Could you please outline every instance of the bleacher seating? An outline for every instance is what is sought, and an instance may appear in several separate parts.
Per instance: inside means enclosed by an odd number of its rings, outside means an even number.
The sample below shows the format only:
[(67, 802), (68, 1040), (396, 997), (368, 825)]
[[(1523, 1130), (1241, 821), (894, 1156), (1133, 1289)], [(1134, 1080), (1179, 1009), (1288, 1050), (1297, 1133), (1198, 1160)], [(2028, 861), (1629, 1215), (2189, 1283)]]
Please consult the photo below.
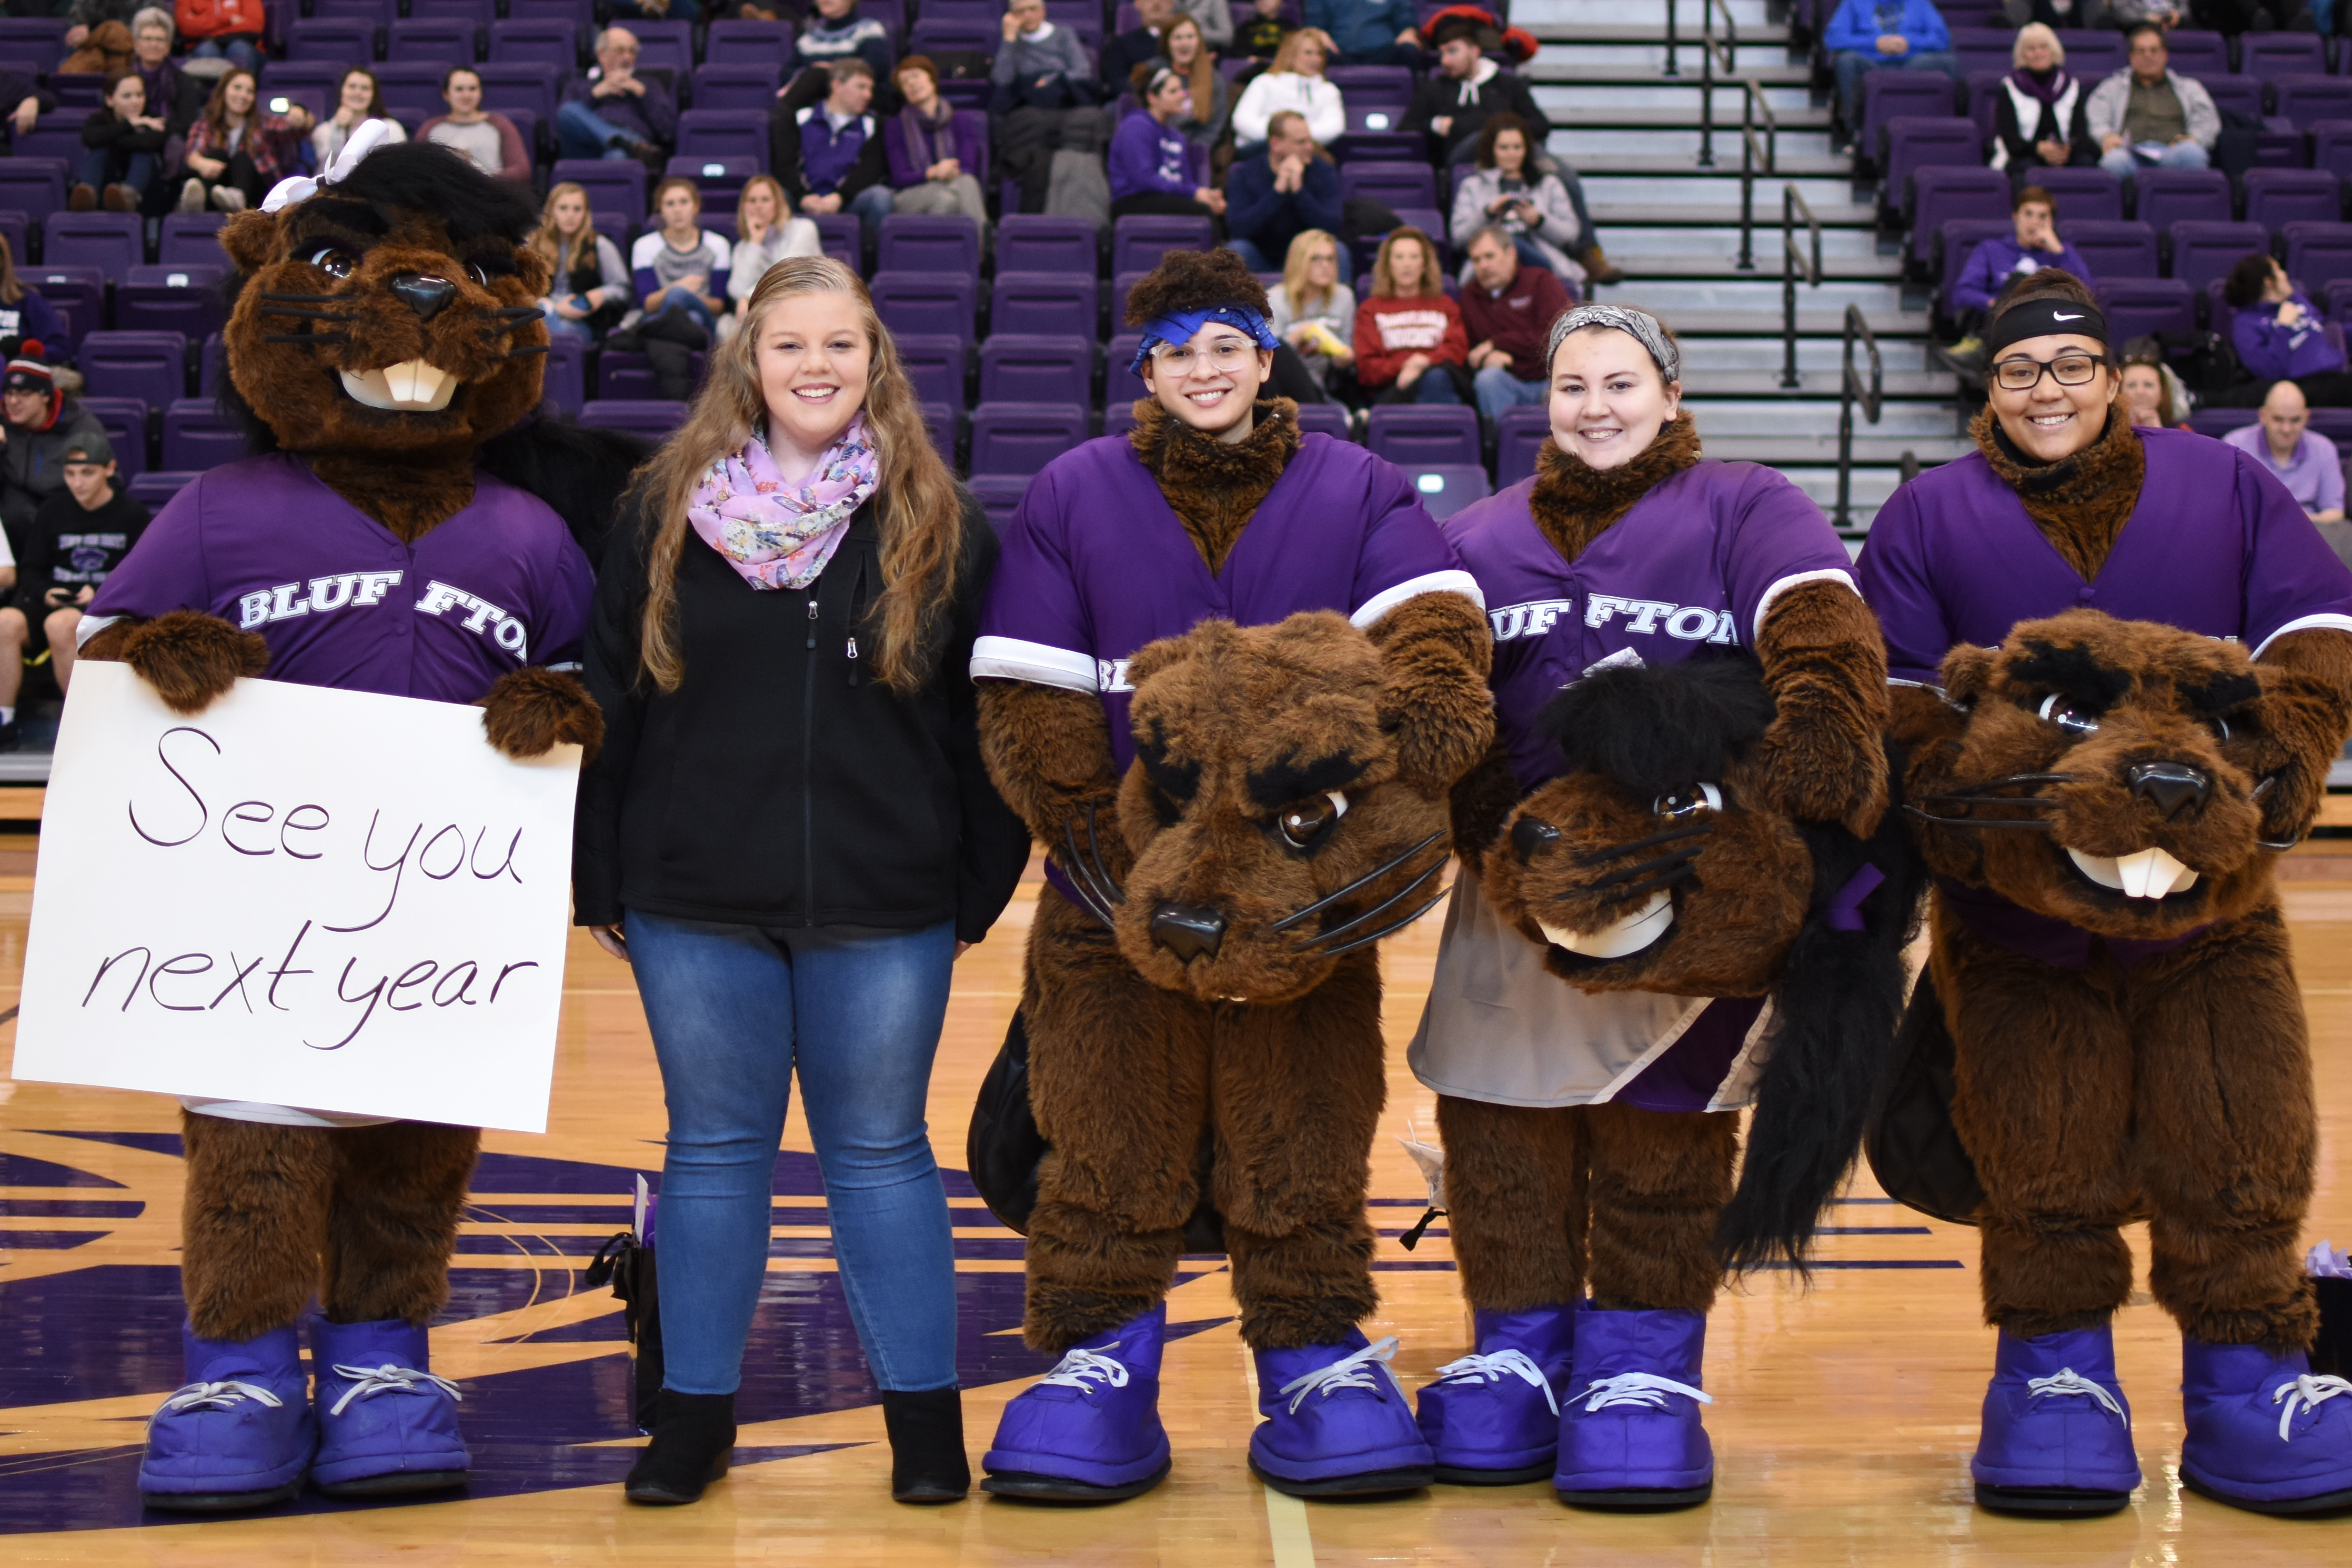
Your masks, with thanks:
[(198, 341), (224, 325), (226, 313), (217, 288), (226, 270), (226, 258), (208, 265), (168, 264), (133, 266), (119, 276), (114, 285), (116, 329), (127, 331), (175, 331), (188, 341)]
[(980, 404), (992, 404), (1090, 405), (1094, 349), (1090, 336), (1011, 333), (997, 330), (980, 345)]
[(97, 268), (72, 265), (52, 266), (43, 263), (19, 272), (20, 279), (55, 305), (63, 308), (70, 316), (69, 340), (78, 345), (85, 335), (103, 324), (107, 282), (104, 273)]
[(2172, 225), (2169, 276), (2185, 282), (2193, 289), (2201, 289), (2207, 282), (2224, 277), (2236, 262), (2249, 253), (2268, 250), (2269, 233), (2259, 225), (2247, 223), (2210, 223), (2185, 221)]
[(972, 411), (971, 468), (972, 473), (1033, 475), (1054, 458), (1087, 437), (1087, 416), (1082, 405), (1067, 406), (982, 403)]
[(1935, 238), (1950, 222), (1980, 220), (2009, 228), (2013, 190), (2005, 172), (1973, 166), (1940, 166), (1920, 170), (1915, 180), (1915, 208), (1913, 217), (1913, 258), (1924, 268), (1931, 259)]
[(1550, 436), (1549, 411), (1542, 407), (1523, 405), (1506, 409), (1496, 422), (1496, 481), (1498, 489), (1507, 489), (1533, 476), (1540, 449)]
[(1399, 404), (1372, 407), (1369, 416), (1365, 445), (1375, 455), (1405, 468), (1479, 462), (1479, 433), (1476, 410), (1465, 406)]
[(161, 466), (167, 470), (202, 471), (244, 456), (243, 434), (211, 398), (183, 398), (173, 401), (163, 412)]
[(2108, 325), (2111, 341), (2119, 344), (2142, 335), (2156, 333), (2187, 333), (2196, 331), (2194, 296), (2189, 284), (2178, 279), (2116, 279), (2097, 280), (2093, 287)]
[(167, 408), (185, 395), (186, 340), (177, 331), (89, 331), (79, 343), (79, 363), (90, 396), (136, 398), (154, 409)]
[(2329, 285), (2340, 279), (2352, 279), (2352, 225), (2341, 223), (2296, 222), (2284, 226), (2281, 232), (2284, 251), (2284, 262), (2290, 278), (2314, 300), (2326, 296)]
[(583, 408), (578, 421), (587, 427), (625, 429), (656, 439), (667, 437), (684, 418), (688, 406), (686, 403), (656, 399), (640, 400), (589, 400)]
[(94, 268), (109, 277), (121, 277), (143, 259), (144, 243), (139, 216), (131, 213), (52, 211), (43, 221), (43, 266)]
[(981, 237), (977, 226), (961, 215), (892, 214), (880, 223), (875, 268), (878, 271), (968, 274), (978, 277), (981, 258)]
[(1097, 319), (1097, 278), (1091, 272), (1008, 272), (1000, 268), (994, 278), (991, 300), (992, 332), (1035, 333), (1082, 331), (1092, 340)]
[(1912, 174), (1922, 168), (1939, 165), (1981, 168), (1982, 157), (1972, 122), (1958, 117), (1936, 118), (1899, 116), (1886, 122), (1882, 205), (1907, 226), (1913, 211)]
[(118, 478), (126, 480), (135, 478), (147, 468), (147, 434), (149, 426), (149, 411), (146, 403), (138, 399), (85, 396), (79, 401), (106, 431), (118, 465)]
[[(2170, 68), (2178, 74), (2203, 81), (2207, 77), (2230, 74), (2230, 60), (2227, 41), (2220, 33), (2208, 30), (2183, 28), (2169, 33), (2167, 41)], [(2070, 68), (2080, 71), (2070, 59)]]
[(2246, 221), (2272, 230), (2294, 221), (2334, 222), (2343, 217), (2342, 184), (2334, 175), (2320, 170), (2257, 167), (2247, 172), (2243, 183)]
[(2053, 198), (2062, 228), (2078, 220), (2119, 221), (2125, 217), (2122, 184), (2105, 170), (2095, 167), (2059, 167), (2036, 170), (2029, 182), (2048, 190)]
[(2135, 221), (2087, 220), (2065, 222), (2060, 232), (2082, 257), (2093, 279), (2123, 278), (2158, 278), (2161, 271), (2157, 233), (2147, 225)]
[(877, 272), (869, 282), (869, 292), (881, 321), (893, 332), (951, 333), (971, 341), (975, 335), (977, 278), (970, 275)]
[(2219, 169), (2194, 170), (2149, 168), (2137, 171), (2134, 181), (2136, 202), (2134, 216), (2165, 236), (2174, 224), (2185, 221), (2228, 223), (2234, 216), (2229, 176)]
[(132, 479), (127, 487), (128, 494), (152, 511), (159, 511), (182, 488), (199, 476), (191, 472), (171, 472), (150, 470)]
[(1855, 150), (1874, 167), (1885, 168), (1885, 135), (1889, 123), (1896, 118), (1945, 119), (1954, 114), (1954, 89), (1949, 80), (1936, 72), (1872, 71), (1864, 77), (1863, 120), (1856, 131)]
[(2239, 37), (2239, 74), (2267, 81), (2289, 76), (2324, 74), (2327, 67), (2322, 41), (2315, 34), (2297, 32), (2248, 33)]

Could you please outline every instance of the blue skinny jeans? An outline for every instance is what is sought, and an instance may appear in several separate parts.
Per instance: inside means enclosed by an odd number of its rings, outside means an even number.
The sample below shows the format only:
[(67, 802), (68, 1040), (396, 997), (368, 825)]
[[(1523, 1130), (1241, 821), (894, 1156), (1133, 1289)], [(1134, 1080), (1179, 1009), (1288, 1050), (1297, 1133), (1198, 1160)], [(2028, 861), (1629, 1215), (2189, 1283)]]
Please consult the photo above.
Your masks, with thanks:
[(957, 1384), (953, 1246), (944, 1190), (928, 1137), (924, 1104), (948, 998), (955, 942), (952, 921), (915, 932), (834, 926), (771, 935), (751, 928), (671, 920), (628, 912), (624, 928), (664, 1081), (670, 1124), (656, 1232), (666, 1388), (692, 1394), (733, 1393), (770, 1253), (772, 1173), (795, 1068), (800, 1075), (845, 1294), (872, 1373), (883, 1390), (926, 1392)]

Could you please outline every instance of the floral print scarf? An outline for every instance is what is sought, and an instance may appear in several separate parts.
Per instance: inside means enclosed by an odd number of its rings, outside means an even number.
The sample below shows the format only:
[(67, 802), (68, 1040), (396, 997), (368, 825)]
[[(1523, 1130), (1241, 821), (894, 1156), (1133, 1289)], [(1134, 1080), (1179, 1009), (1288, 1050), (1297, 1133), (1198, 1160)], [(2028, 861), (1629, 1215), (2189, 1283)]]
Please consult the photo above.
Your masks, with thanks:
[(705, 474), (688, 505), (688, 520), (697, 533), (727, 560), (754, 589), (804, 589), (820, 575), (834, 554), (854, 513), (875, 492), (878, 480), (878, 458), (861, 412), (825, 453), (813, 471), (800, 482), (784, 480), (762, 433), (755, 433), (741, 451), (719, 459)]

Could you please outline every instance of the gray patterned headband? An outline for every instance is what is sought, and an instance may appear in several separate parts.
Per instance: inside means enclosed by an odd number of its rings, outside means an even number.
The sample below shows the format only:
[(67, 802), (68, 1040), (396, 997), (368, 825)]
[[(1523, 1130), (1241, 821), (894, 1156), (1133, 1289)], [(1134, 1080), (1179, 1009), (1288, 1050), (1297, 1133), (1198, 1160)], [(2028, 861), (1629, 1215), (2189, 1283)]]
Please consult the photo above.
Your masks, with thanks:
[(1559, 347), (1568, 335), (1582, 328), (1598, 327), (1622, 331), (1635, 338), (1657, 364), (1664, 382), (1670, 384), (1679, 381), (1679, 353), (1657, 320), (1646, 312), (1610, 304), (1583, 304), (1563, 312), (1551, 326), (1547, 350), (1547, 366), (1556, 355)]

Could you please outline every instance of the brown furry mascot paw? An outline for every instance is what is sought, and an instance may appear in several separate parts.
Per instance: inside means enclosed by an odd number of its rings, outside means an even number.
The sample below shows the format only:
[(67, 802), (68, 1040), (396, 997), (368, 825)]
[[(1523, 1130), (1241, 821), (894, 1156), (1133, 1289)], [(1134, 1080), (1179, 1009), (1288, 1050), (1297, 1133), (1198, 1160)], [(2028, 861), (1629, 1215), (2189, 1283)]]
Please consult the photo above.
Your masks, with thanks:
[(226, 692), (238, 678), (261, 676), (269, 659), (268, 646), (259, 634), (239, 630), (225, 620), (194, 610), (176, 610), (146, 621), (109, 626), (93, 637), (81, 657), (125, 661), (152, 686), (168, 707), (183, 714), (196, 714)]
[(1450, 594), (1424, 594), (1409, 600), (1371, 626), (1368, 634), (1381, 654), (1381, 724), (1396, 736), (1398, 774), (1429, 799), (1442, 798), (1485, 756), (1494, 739), (1493, 702), (1486, 682), (1493, 652), (1485, 614), (1465, 596)]
[(502, 754), (522, 761), (542, 756), (559, 743), (574, 743), (583, 747), (583, 761), (593, 756), (603, 741), (604, 722), (601, 710), (574, 675), (541, 667), (528, 667), (502, 675), (478, 704), (484, 709), (483, 723), (488, 739)]
[(1761, 785), (1789, 815), (1811, 822), (1841, 823), (1858, 837), (1869, 837), (1887, 805), (1888, 785), (1883, 741), (1887, 720), (1885, 646), (1874, 617), (1857, 595), (1839, 583), (1800, 584), (1774, 603), (1758, 639), (1766, 688), (1775, 699), (1776, 715), (1759, 743), (1754, 760)]

